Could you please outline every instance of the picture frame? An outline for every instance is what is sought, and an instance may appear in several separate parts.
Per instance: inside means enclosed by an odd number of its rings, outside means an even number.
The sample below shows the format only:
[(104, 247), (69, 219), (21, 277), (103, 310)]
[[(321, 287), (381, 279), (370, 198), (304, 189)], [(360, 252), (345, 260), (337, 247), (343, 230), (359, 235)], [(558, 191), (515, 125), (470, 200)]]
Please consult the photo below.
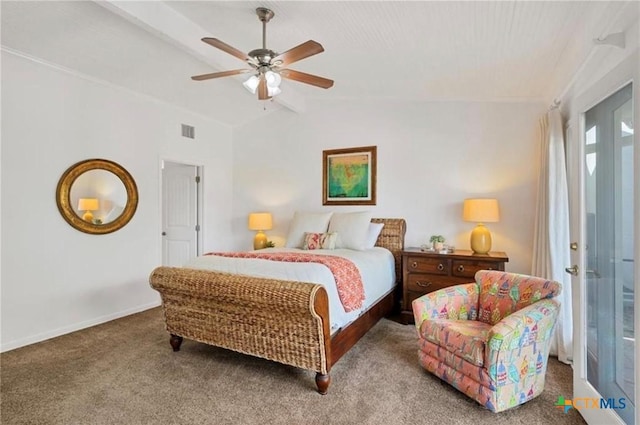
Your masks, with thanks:
[(377, 146), (366, 146), (350, 148), (327, 150), (323, 150), (323, 205), (376, 205), (377, 152)]

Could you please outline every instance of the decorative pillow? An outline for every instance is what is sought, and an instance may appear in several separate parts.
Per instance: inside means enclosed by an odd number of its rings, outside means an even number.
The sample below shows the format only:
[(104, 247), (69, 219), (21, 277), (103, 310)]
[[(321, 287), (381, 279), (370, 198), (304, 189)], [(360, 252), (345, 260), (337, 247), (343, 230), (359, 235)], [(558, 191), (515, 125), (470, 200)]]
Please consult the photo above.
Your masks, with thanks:
[(378, 238), (384, 226), (384, 223), (370, 223), (367, 233), (367, 236), (365, 248), (370, 249), (374, 248)]
[(304, 242), (302, 249), (304, 250), (327, 249), (335, 249), (335, 244), (337, 237), (337, 233), (310, 233), (306, 232)]
[(320, 213), (296, 212), (290, 225), (285, 247), (290, 248), (302, 248), (306, 232), (313, 233), (323, 233), (327, 232), (327, 228), (333, 212)]
[(366, 249), (367, 239), (367, 234), (372, 216), (371, 212), (355, 212), (353, 213), (334, 213), (330, 221), (328, 231), (338, 233), (336, 244), (336, 248), (344, 248), (358, 250), (362, 250)]

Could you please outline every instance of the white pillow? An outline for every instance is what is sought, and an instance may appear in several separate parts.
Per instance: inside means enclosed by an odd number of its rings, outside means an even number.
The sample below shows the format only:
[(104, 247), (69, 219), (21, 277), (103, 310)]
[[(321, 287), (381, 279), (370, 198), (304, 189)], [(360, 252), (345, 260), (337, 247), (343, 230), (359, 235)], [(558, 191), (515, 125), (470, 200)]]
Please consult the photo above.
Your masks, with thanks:
[(367, 235), (372, 216), (372, 212), (355, 212), (353, 213), (334, 213), (330, 221), (328, 231), (338, 233), (336, 244), (336, 248), (344, 248), (358, 250), (362, 250), (366, 249), (367, 239)]
[(366, 249), (370, 249), (374, 248), (378, 238), (382, 230), (384, 223), (370, 223), (367, 234), (366, 245), (365, 244)]
[(289, 231), (286, 242), (285, 247), (290, 248), (302, 248), (304, 241), (305, 233), (323, 233), (327, 232), (327, 228), (333, 212), (321, 213), (295, 212), (294, 217), (289, 227)]

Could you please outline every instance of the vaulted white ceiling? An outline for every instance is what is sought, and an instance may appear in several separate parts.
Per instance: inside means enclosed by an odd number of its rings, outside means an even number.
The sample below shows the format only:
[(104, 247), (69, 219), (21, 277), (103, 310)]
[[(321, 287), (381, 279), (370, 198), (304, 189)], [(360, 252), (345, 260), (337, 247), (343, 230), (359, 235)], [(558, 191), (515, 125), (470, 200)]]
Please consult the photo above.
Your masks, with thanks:
[[(313, 97), (331, 99), (378, 99), (496, 101), (548, 101), (556, 96), (590, 52), (592, 39), (602, 36), (624, 21), (629, 2), (545, 2), (494, 1), (488, 2), (274, 1), (85, 2), (23, 2), (1, 1), (1, 38), (3, 49), (42, 60), (60, 67), (142, 93), (233, 125), (241, 124), (267, 109), (274, 110), (285, 107), (303, 113), (306, 99)], [(190, 79), (192, 75), (246, 67), (241, 61), (200, 41), (201, 37), (215, 37), (245, 52), (262, 46), (262, 26), (255, 14), (255, 7), (271, 8), (276, 15), (267, 26), (267, 47), (279, 53), (310, 39), (320, 42), (326, 51), (293, 64), (290, 68), (334, 79), (335, 87), (326, 90), (286, 80), (282, 84), (283, 95), (274, 102), (260, 102), (240, 85), (247, 75), (197, 82)]]

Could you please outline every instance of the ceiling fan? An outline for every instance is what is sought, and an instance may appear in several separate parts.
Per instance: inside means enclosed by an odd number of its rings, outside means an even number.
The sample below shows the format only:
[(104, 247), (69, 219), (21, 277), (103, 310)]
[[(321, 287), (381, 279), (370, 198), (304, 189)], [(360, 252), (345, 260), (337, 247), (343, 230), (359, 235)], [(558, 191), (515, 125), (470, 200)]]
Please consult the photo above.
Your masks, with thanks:
[(281, 92), (279, 86), (282, 77), (291, 80), (327, 89), (333, 86), (333, 80), (310, 74), (286, 68), (285, 67), (293, 63), (324, 51), (322, 45), (312, 40), (308, 41), (279, 54), (266, 47), (266, 24), (274, 17), (274, 12), (266, 8), (258, 7), (255, 12), (262, 23), (263, 40), (262, 47), (245, 53), (231, 46), (216, 38), (204, 37), (202, 41), (244, 61), (249, 65), (252, 69), (239, 69), (199, 75), (191, 77), (193, 80), (200, 81), (252, 72), (256, 73), (242, 84), (253, 93), (258, 92), (258, 99), (263, 100), (269, 99)]

